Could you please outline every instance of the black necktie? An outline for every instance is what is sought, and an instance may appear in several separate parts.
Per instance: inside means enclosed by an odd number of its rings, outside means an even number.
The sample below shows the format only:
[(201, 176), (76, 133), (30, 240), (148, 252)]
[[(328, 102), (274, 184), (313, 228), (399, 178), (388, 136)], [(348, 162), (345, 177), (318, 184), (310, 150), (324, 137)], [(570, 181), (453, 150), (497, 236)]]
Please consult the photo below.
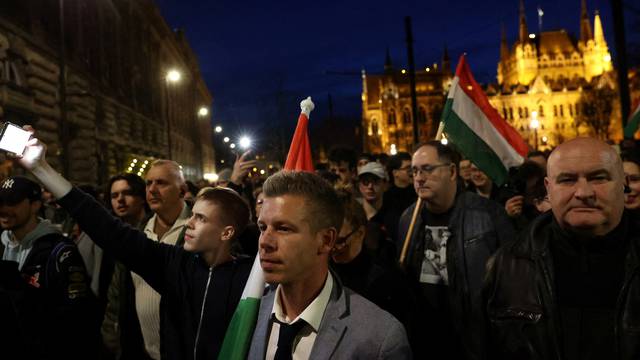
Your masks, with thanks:
[(287, 324), (280, 322), (279, 323), (280, 326), (277, 346), (277, 350), (275, 355), (274, 360), (292, 360), (292, 346), (295, 338), (301, 330), (307, 323), (301, 319), (296, 322), (292, 324)]

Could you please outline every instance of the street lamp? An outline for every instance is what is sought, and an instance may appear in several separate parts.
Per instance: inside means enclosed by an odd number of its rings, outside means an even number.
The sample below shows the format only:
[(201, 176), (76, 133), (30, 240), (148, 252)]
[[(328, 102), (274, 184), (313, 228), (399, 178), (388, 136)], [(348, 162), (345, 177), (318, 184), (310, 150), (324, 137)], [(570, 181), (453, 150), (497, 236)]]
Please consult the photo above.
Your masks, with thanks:
[(219, 124), (218, 126), (214, 127), (216, 128), (214, 129), (216, 133), (221, 133), (223, 129), (222, 128)]
[(180, 81), (181, 79), (181, 74), (178, 70), (174, 69), (170, 69), (167, 73), (166, 76), (166, 80), (171, 83), (176, 83)]
[(209, 112), (208, 108), (203, 106), (203, 107), (200, 108), (198, 112), (199, 115), (205, 117), (203, 116), (207, 116), (209, 113)]
[(531, 115), (532, 119), (530, 123), (530, 128), (534, 130), (535, 148), (537, 151), (538, 147), (538, 137), (537, 130), (540, 126), (540, 122), (537, 118), (537, 111), (532, 111)]
[(244, 136), (240, 138), (239, 143), (239, 144), (242, 149), (246, 149), (250, 147), (251, 145), (251, 140), (248, 136)]
[(223, 142), (228, 143), (230, 140), (230, 138), (228, 137), (224, 137), (223, 140)]
[(230, 146), (231, 149), (235, 149), (236, 146), (235, 143), (231, 143)]

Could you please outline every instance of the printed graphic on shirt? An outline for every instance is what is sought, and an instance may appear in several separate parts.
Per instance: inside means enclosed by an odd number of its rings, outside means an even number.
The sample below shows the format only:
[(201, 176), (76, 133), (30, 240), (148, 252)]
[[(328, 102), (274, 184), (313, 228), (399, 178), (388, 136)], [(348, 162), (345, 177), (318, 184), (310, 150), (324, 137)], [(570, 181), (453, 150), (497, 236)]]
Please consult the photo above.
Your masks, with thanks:
[(420, 279), (420, 283), (439, 284), (448, 285), (448, 278), (446, 266), (446, 254), (447, 242), (451, 234), (449, 230), (446, 226), (429, 226), (425, 226), (424, 249), (424, 257), (421, 270)]

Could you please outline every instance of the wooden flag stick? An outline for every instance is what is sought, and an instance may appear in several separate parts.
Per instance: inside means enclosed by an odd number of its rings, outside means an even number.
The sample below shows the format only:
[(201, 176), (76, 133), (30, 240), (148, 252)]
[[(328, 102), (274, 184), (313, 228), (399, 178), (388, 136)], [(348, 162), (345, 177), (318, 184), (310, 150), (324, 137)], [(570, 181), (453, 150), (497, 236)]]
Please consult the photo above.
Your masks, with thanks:
[[(412, 216), (407, 233), (406, 234), (400, 256), (399, 261), (400, 266), (403, 266), (406, 256), (411, 238), (417, 217), (420, 212), (422, 205), (422, 198), (418, 197)], [(439, 125), (435, 140), (441, 140), (442, 138), (444, 127), (444, 123), (441, 121)]]
[(410, 224), (404, 240), (403, 246), (400, 257), (399, 262), (400, 266), (403, 266), (408, 248), (411, 238), (417, 217), (419, 213), (422, 206), (422, 198), (418, 197), (412, 216)]

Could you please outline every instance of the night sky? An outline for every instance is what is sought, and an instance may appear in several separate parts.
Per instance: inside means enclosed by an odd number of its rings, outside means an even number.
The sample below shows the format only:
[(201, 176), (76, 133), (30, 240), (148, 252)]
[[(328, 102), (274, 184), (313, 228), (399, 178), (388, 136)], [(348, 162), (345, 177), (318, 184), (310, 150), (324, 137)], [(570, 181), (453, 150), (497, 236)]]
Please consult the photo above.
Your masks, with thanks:
[[(332, 96), (335, 116), (359, 121), (361, 111), (361, 81), (358, 75), (331, 75), (328, 71), (352, 73), (357, 74), (362, 68), (369, 72), (381, 72), (387, 46), (396, 67), (407, 67), (404, 25), (404, 16), (412, 15), (416, 68), (440, 61), (444, 45), (448, 46), (454, 70), (459, 55), (465, 51), (478, 82), (495, 82), (501, 24), (505, 25), (510, 45), (516, 40), (518, 29), (518, 0), (490, 0), (443, 0), (401, 1), (397, 0), (303, 1), (156, 0), (170, 27), (183, 29), (199, 60), (202, 73), (213, 95), (213, 123), (224, 125), (226, 133), (233, 137), (247, 131), (258, 135), (283, 118), (293, 126), (297, 118), (299, 100), (311, 95), (317, 105), (311, 121), (321, 121), (327, 117), (328, 93)], [(538, 32), (537, 5), (544, 10), (543, 30), (566, 29), (577, 37), (579, 33), (580, 0), (563, 1), (541, 0), (537, 2), (525, 1), (527, 20), (530, 32)], [(586, 0), (591, 22), (595, 11), (599, 8), (609, 49), (615, 54), (609, 1), (602, 0)], [(626, 22), (627, 34), (631, 31), (633, 19)]]

